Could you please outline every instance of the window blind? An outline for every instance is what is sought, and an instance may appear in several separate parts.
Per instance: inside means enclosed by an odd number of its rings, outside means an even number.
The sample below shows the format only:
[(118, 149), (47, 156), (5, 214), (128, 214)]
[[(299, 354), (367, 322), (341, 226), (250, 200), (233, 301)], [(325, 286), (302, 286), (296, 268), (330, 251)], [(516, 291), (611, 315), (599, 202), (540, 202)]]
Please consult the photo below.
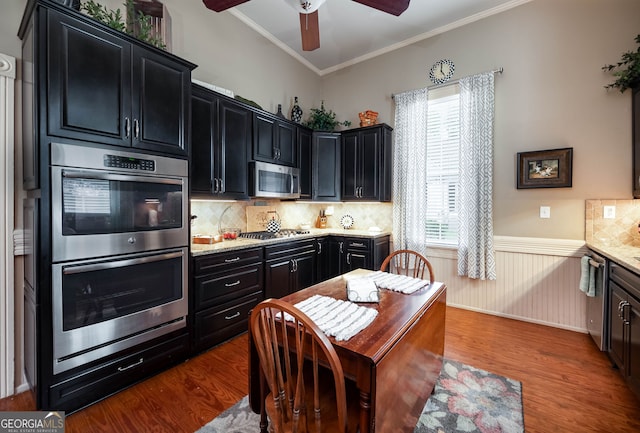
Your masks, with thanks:
[(427, 199), (426, 228), (428, 242), (457, 245), (458, 217), (459, 142), (460, 144), (459, 105), (459, 91), (457, 85), (450, 85), (429, 93), (427, 124), (427, 149), (426, 154), (427, 174), (426, 181)]

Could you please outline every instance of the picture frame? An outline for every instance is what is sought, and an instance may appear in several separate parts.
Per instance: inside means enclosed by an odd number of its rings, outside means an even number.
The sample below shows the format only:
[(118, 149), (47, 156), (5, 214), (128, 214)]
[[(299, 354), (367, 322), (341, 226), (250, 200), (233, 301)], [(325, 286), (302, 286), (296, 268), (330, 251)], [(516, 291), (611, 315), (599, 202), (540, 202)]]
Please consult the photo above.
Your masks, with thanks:
[(517, 189), (540, 188), (559, 188), (572, 186), (572, 170), (573, 148), (556, 149), (522, 152), (517, 153)]

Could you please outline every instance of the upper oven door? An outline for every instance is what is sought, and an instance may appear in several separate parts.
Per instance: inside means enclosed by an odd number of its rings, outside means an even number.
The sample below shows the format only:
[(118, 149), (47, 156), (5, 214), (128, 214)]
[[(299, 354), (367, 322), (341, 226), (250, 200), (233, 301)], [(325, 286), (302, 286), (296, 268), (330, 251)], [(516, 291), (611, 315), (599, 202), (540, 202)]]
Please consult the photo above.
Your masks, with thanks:
[(53, 262), (81, 259), (184, 246), (188, 245), (188, 228), (186, 224), (188, 208), (187, 197), (188, 186), (186, 178), (176, 177), (124, 174), (99, 170), (81, 169), (53, 166), (52, 171), (52, 246)]

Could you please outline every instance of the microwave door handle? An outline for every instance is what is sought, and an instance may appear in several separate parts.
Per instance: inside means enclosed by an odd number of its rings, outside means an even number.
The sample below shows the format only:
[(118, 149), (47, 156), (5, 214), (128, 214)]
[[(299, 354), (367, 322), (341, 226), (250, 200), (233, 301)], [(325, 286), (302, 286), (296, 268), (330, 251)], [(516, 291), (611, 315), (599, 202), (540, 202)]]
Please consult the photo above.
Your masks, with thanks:
[(184, 253), (180, 252), (175, 252), (156, 255), (146, 257), (142, 257), (116, 261), (91, 264), (76, 266), (68, 266), (63, 269), (63, 273), (66, 275), (78, 274), (93, 271), (97, 271), (130, 266), (138, 264), (151, 263), (159, 261), (182, 257)]
[(164, 177), (154, 177), (131, 175), (125, 175), (106, 173), (101, 173), (90, 171), (78, 171), (62, 170), (62, 176), (68, 178), (94, 179), (103, 180), (131, 181), (161, 184), (181, 185), (184, 183), (183, 179)]

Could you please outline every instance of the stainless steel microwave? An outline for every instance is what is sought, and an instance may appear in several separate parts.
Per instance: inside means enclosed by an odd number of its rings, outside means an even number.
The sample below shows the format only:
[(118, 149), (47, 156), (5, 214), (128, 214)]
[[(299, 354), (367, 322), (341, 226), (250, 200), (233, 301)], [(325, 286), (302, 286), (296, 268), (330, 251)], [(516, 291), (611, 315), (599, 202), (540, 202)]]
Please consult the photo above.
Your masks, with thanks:
[(253, 197), (292, 199), (300, 198), (300, 177), (298, 168), (256, 161), (249, 163), (249, 194)]

